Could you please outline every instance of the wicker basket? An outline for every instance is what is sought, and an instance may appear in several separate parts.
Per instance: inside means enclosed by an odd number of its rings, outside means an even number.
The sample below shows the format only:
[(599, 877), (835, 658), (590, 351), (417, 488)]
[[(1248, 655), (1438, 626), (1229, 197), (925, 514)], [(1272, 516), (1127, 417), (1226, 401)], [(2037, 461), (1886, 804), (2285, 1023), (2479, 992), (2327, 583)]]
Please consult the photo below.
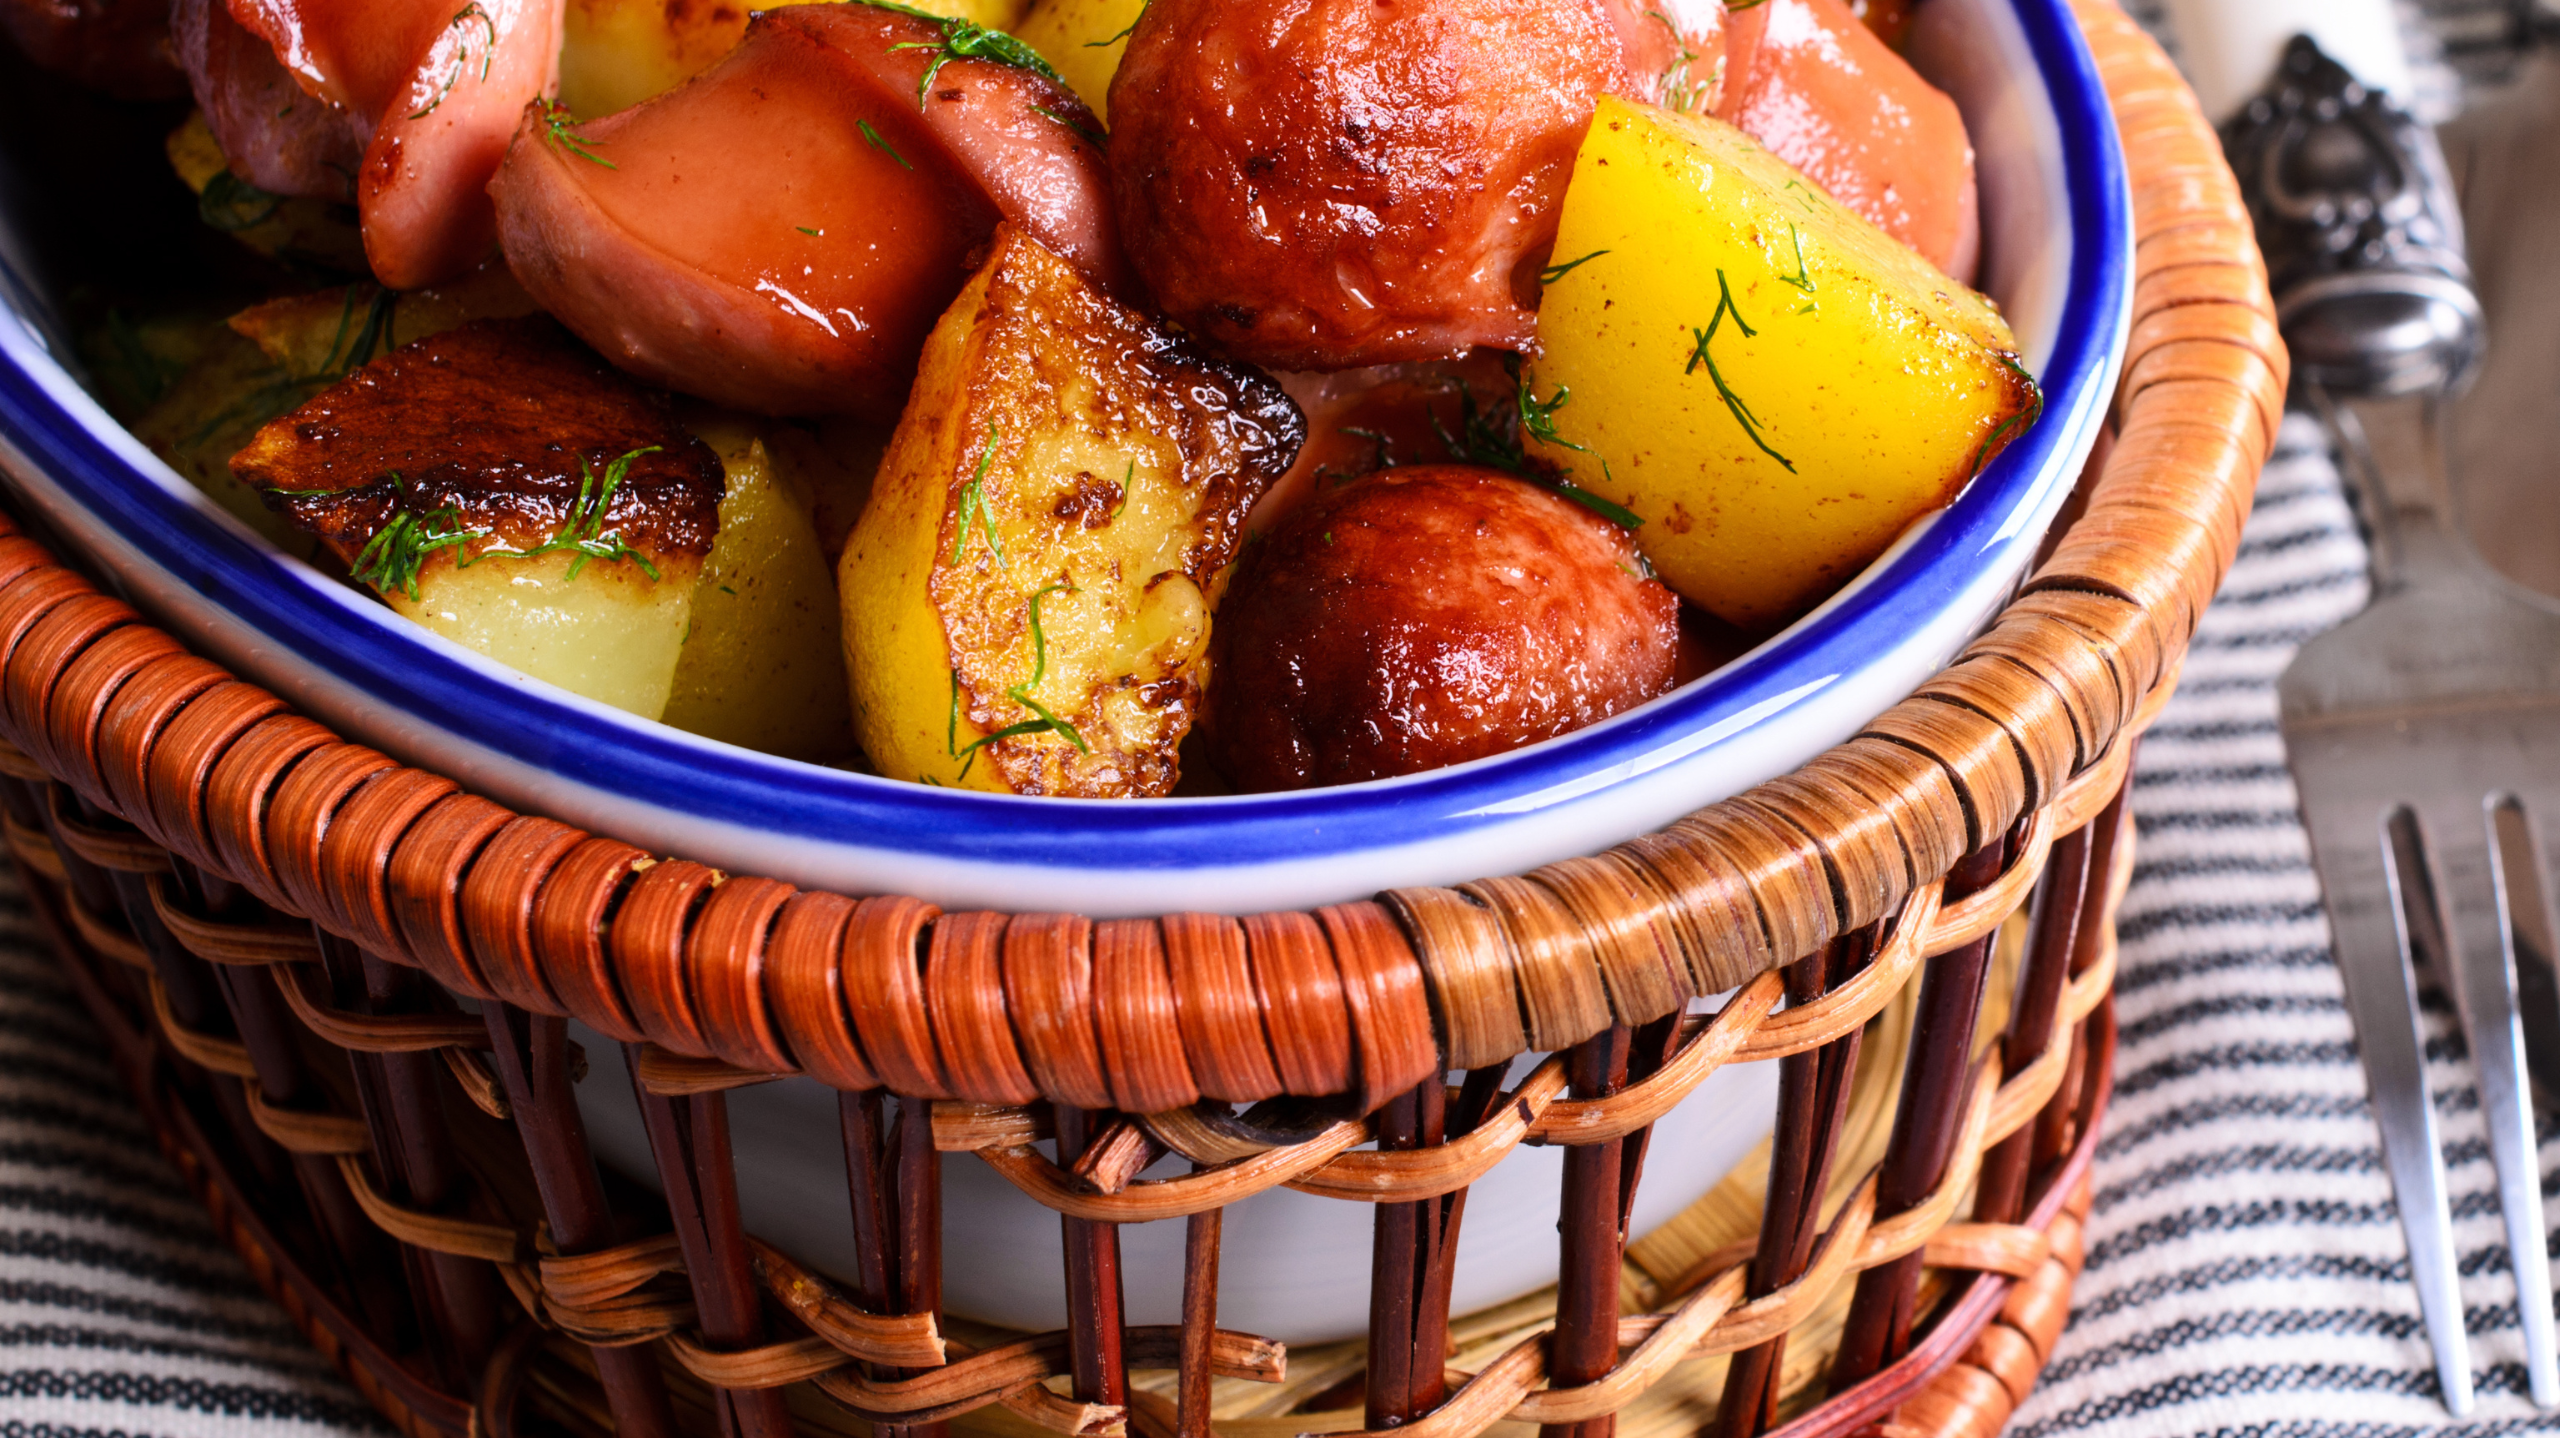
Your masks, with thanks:
[[(1515, 877), (1249, 919), (945, 913), (909, 897), (850, 899), (712, 871), (502, 808), (331, 734), (181, 648), (20, 534), (0, 538), (0, 785), (8, 844), (142, 1106), (220, 1226), (316, 1345), (410, 1435), (896, 1430), (1260, 1435), (1351, 1427), (1466, 1438), (1508, 1421), (1575, 1438), (1670, 1422), (1646, 1396), (1716, 1358), (1719, 1432), (1990, 1434), (2029, 1389), (2063, 1322), (2110, 1063), (2114, 908), (2131, 861), (2122, 797), (2134, 739), (2168, 695), (2188, 635), (2231, 558), (2286, 383), (2260, 259), (2212, 131), (2159, 51), (2106, 0), (2077, 0), (2116, 111), (2135, 186), (2138, 291), (2114, 441), (2021, 598), (1938, 680), (1805, 769), (1604, 854)], [(1324, 1392), (1264, 1417), (1234, 1395), (1284, 1375), (1279, 1345), (1216, 1327), (1221, 1210), (1279, 1184), (1375, 1207), (1369, 1340)], [(1651, 1125), (1724, 1063), (1778, 1061), (1781, 1093), (1754, 1233), (1665, 1270), (1630, 1261), (1624, 1226)], [(858, 1272), (837, 1285), (741, 1230), (725, 1093), (793, 1072), (838, 1089)], [(940, 1153), (970, 1150), (1061, 1217), (1070, 1327), (1030, 1337), (987, 1333), (940, 1313)], [(1448, 1300), (1466, 1187), (1522, 1142), (1567, 1145), (1557, 1291), (1528, 1321), (1453, 1326)], [(666, 1198), (607, 1177), (585, 1145), (565, 1016), (624, 1043)], [(1179, 1217), (1189, 1225), (1181, 1325), (1123, 1325), (1116, 1224)], [(1897, 1000), (1911, 1015), (1892, 1126), (1871, 1169), (1840, 1142), (1861, 1036)], [(1987, 981), (2003, 925), (2016, 937), (2014, 986)], [(1168, 1152), (1193, 1162), (1182, 1177), (1138, 1176)], [(1732, 990), (1713, 1016), (1686, 1016), (1692, 996)], [(1506, 1088), (1512, 1058), (1550, 1055)]]

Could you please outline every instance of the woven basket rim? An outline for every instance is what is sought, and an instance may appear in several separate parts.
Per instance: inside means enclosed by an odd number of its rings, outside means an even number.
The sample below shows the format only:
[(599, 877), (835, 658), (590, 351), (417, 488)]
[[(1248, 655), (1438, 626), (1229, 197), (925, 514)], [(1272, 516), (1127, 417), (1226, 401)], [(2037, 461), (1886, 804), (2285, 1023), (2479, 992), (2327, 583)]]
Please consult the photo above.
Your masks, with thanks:
[[(2093, 815), (2171, 685), (2189, 633), (2227, 565), (2280, 409), (2287, 368), (2245, 214), (2205, 121), (2164, 63), (2115, 48), (2100, 59), (2133, 173), (2137, 292), (2113, 446), (2078, 515), (2000, 618), (1933, 681), (1809, 766), (1594, 857), (1452, 888), (1410, 889), (1307, 913), (1094, 922), (1070, 915), (965, 914), (890, 895), (854, 901), (719, 872), (510, 811), (333, 734), (196, 658), (23, 538), (0, 539), (0, 733), (149, 839), (348, 939), (426, 969), (456, 994), (505, 1000), (743, 1074), (806, 1071), (836, 1085), (995, 1102), (1119, 1100), (1132, 1083), (1163, 1099), (1360, 1092), (1370, 1107), (1432, 1072), (1550, 1050), (1748, 982), (1842, 935), (1891, 919), (1911, 963), (1996, 915), (1989, 904), (1939, 906), (1937, 887), (1960, 857), (2019, 835), (2039, 865), (2056, 817)], [(1112, 1034), (1173, 1010), (1182, 1051), (1150, 1057)]]

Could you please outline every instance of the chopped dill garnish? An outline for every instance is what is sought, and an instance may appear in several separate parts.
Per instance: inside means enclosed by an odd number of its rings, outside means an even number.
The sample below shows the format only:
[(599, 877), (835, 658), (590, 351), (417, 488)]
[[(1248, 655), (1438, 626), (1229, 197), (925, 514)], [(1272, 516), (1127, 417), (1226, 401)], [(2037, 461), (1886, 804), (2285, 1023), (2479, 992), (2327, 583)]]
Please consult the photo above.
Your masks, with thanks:
[(912, 172), (914, 168), (877, 130), (867, 119), (857, 120), (857, 127), (870, 145), (888, 155), (903, 168)]
[(615, 532), (601, 531), (611, 502), (637, 459), (660, 451), (659, 445), (633, 450), (610, 461), (600, 481), (590, 461), (581, 455), (581, 484), (565, 525), (550, 538), (527, 551), (489, 550), (479, 557), (496, 554), (527, 558), (563, 551), (574, 554), (565, 577), (574, 581), (590, 559), (612, 561), (628, 558), (654, 583), (661, 577), (656, 567)]
[(619, 170), (617, 163), (596, 153), (589, 147), (594, 143), (569, 128), (580, 122), (565, 106), (546, 102), (543, 114), (546, 138), (566, 152), (606, 168)]
[(725, 584), (716, 586), (722, 593), (734, 596), (739, 592), (734, 588)]
[(1389, 436), (1375, 429), (1352, 426), (1340, 426), (1337, 432), (1370, 441), (1375, 450), (1374, 471), (1396, 467), (1391, 453)]
[(485, 30), (485, 40), (480, 60), (479, 80), (486, 82), (489, 78), (499, 37), (495, 21), (476, 1), (472, 0), (449, 21), (447, 29), (457, 35), (452, 66), (435, 96), (424, 107), (408, 115), (410, 119), (424, 118), (438, 108), (451, 93), (469, 66), (471, 35), (467, 27), (475, 19)]
[(1128, 40), (1151, 6), (1153, 0), (1147, 0), (1140, 5), (1139, 15), (1118, 33), (1102, 39), (1084, 42), (1083, 48), (1106, 48), (1110, 45)]
[(1030, 107), (1034, 112), (1064, 127), (1097, 148), (1104, 148), (1107, 143), (1107, 137), (1068, 116), (1043, 106), (1035, 105)]
[(984, 489), (984, 481), (992, 463), (995, 447), (1001, 441), (1001, 430), (991, 432), (982, 449), (980, 459), (972, 478), (962, 487), (958, 516), (957, 532), (951, 562), (957, 564), (965, 552), (970, 528), (973, 522), (979, 525), (999, 566), (1007, 563), (1001, 544), (993, 523), (992, 507)]
[(823, 230), (802, 226), (794, 226), (795, 231), (806, 236), (815, 237), (823, 237)]
[(252, 228), (272, 217), (282, 202), (281, 197), (263, 190), (226, 169), (212, 175), (198, 196), (198, 215), (206, 225), (227, 233), (234, 233)]
[(1594, 251), (1570, 262), (1548, 266), (1540, 272), (1539, 279), (1541, 286), (1552, 285), (1579, 267), (1611, 252), (1606, 249)]
[(298, 374), (280, 365), (261, 372), (261, 382), (182, 441), (180, 446), (193, 449), (236, 425), (260, 426), (292, 410), (365, 365), (390, 346), (393, 319), (399, 297), (397, 291), (375, 289), (358, 325), (354, 303), (361, 286), (348, 286), (343, 295), (341, 315), (322, 366), (311, 374)]
[(1777, 275), (1780, 281), (1797, 288), (1809, 295), (1815, 293), (1815, 287), (1801, 245), (1800, 227), (1790, 223), (1791, 240), (1796, 266), (1796, 273), (1792, 275)]
[(1057, 733), (1081, 753), (1091, 754), (1090, 747), (1073, 724), (1050, 710), (1030, 694), (1046, 677), (1046, 639), (1040, 611), (1042, 601), (1052, 593), (1076, 593), (1072, 585), (1062, 580), (1033, 593), (1028, 602), (1028, 626), (1034, 649), (1035, 664), (1030, 678), (1006, 688), (1006, 697), (1029, 710), (1037, 717), (1013, 723), (974, 740), (969, 746), (957, 746), (956, 737), (960, 689), (959, 675), (953, 670), (950, 708), (946, 729), (946, 748), (950, 756), (963, 762), (959, 778), (966, 780), (978, 751), (997, 742), (1042, 733)]
[[(1528, 457), (1523, 436), (1549, 445), (1588, 455), (1588, 447), (1561, 438), (1552, 416), (1569, 402), (1570, 389), (1561, 385), (1550, 399), (1538, 400), (1517, 356), (1506, 357), (1505, 367), (1514, 384), (1514, 404), (1506, 411), (1485, 412), (1476, 404), (1473, 393), (1460, 384), (1461, 422), (1456, 435), (1442, 425), (1435, 410), (1427, 412), (1435, 432), (1454, 459), (1500, 469), (1544, 487), (1628, 530), (1640, 528), (1645, 520), (1629, 509), (1572, 483), (1562, 472)], [(1613, 480), (1605, 457), (1601, 459), (1604, 476)]]
[(1760, 422), (1722, 376), (1711, 351), (1711, 344), (1724, 318), (1730, 315), (1745, 338), (1755, 337), (1756, 333), (1741, 316), (1733, 301), (1724, 271), (1717, 270), (1720, 292), (1719, 304), (1707, 328), (1692, 330), (1695, 342), (1683, 373), (1694, 373), (1701, 364), (1705, 366), (1717, 392), (1747, 436), (1757, 447), (1791, 473), (1796, 472), (1793, 463), (1769, 445), (1761, 433)]
[[(369, 539), (350, 567), (350, 577), (387, 597), (397, 590), (413, 601), (419, 598), (418, 579), (425, 562), (438, 550), (454, 550), (457, 567), (467, 562), (467, 545), (487, 536), (487, 531), (461, 528), (459, 509), (446, 505), (421, 515), (396, 507), (386, 523)], [(405, 490), (405, 482), (396, 470), (386, 477), (394, 491)]]
[(1664, 106), (1677, 113), (1692, 114), (1714, 88), (1715, 77), (1704, 85), (1693, 83), (1690, 76), (1691, 67), (1700, 57), (1672, 18), (1659, 9), (1649, 9), (1645, 13), (1672, 33), (1679, 52), (1664, 73)]
[(1134, 475), (1134, 458), (1127, 462), (1121, 486), (1122, 491), (1119, 502), (1106, 522), (1115, 522), (1124, 513), (1129, 503)]
[(952, 60), (986, 60), (1035, 73), (1066, 89), (1064, 81), (1038, 52), (1013, 36), (963, 18), (941, 16), (891, 0), (859, 0), (863, 4), (925, 20), (942, 31), (940, 39), (933, 42), (907, 42), (891, 45), (890, 51), (925, 50), (934, 54), (917, 87), (919, 109), (924, 108), (940, 70)]

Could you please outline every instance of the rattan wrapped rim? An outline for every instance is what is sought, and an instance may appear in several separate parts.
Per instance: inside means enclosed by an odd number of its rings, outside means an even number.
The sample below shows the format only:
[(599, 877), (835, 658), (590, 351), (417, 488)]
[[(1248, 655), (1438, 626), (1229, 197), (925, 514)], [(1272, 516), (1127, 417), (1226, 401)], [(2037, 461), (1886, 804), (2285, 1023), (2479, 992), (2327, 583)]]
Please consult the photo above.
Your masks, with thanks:
[[(1891, 963), (1823, 1002), (1757, 1020), (1732, 1057), (1795, 1053), (1860, 1022), (1916, 962), (1996, 924), (2032, 879), (2048, 837), (2082, 823), (2115, 790), (2132, 736), (2165, 696), (2194, 623), (2227, 566), (2280, 413), (2287, 369), (2247, 218), (2209, 127), (2165, 60), (2111, 6), (2081, 0), (2135, 179), (2137, 297), (2115, 441), (2077, 519), (2000, 620), (1939, 677), (1802, 770), (1597, 856), (1450, 889), (1412, 889), (1307, 913), (1093, 922), (1077, 916), (949, 913), (904, 897), (847, 898), (707, 869), (506, 809), (331, 733), (193, 656), (20, 535), (0, 539), (0, 730), (39, 765), (164, 847), (369, 950), (426, 970), (453, 993), (569, 1017), (667, 1056), (657, 1081), (683, 1089), (800, 1071), (836, 1087), (1012, 1106), (1036, 1099), (1154, 1114), (1196, 1102), (1358, 1092), (1365, 1110), (1435, 1073), (1550, 1050), (1756, 980), (1841, 935), (1892, 917)], [(2025, 822), (2031, 855), (1989, 892), (1941, 910), (1937, 886), (1953, 863)], [(112, 855), (99, 863), (156, 868), (151, 854)]]
[[(2134, 739), (2167, 699), (2191, 628), (2228, 562), (2279, 413), (2285, 372), (2249, 227), (2209, 127), (2157, 48), (2104, 0), (2078, 0), (2135, 178), (2136, 321), (2111, 452), (2050, 557), (1992, 629), (1924, 690), (1806, 769), (1600, 855), (1514, 876), (1295, 913), (1118, 920), (937, 910), (909, 897), (848, 898), (715, 871), (506, 810), (332, 734), (181, 647), (0, 523), (0, 836), (30, 874), (74, 979), (171, 1150), (266, 1282), (375, 1403), (411, 1434), (505, 1434), (541, 1356), (574, 1351), (630, 1432), (670, 1433), (660, 1366), (698, 1385), (747, 1438), (787, 1431), (781, 1389), (805, 1384), (879, 1426), (911, 1432), (991, 1403), (1052, 1432), (1208, 1438), (1210, 1375), (1275, 1379), (1280, 1346), (1216, 1327), (1216, 1264), (1185, 1270), (1183, 1328), (1140, 1329), (1079, 1309), (1067, 1329), (973, 1352), (946, 1333), (938, 1292), (855, 1301), (740, 1226), (722, 1091), (798, 1071), (841, 1089), (849, 1169), (857, 1116), (900, 1094), (900, 1192), (939, 1209), (933, 1153), (967, 1150), (1061, 1215), (1069, 1258), (1124, 1223), (1180, 1216), (1213, 1255), (1223, 1207), (1279, 1185), (1378, 1207), (1373, 1284), (1439, 1258), (1415, 1225), (1524, 1142), (1567, 1146), (1566, 1197), (1602, 1217), (1560, 1236), (1579, 1305), (1439, 1390), (1393, 1371), (1397, 1341), (1445, 1354), (1447, 1311), (1371, 1314), (1372, 1425), (1421, 1438), (1470, 1438), (1507, 1419), (1595, 1435), (1693, 1357), (1769, 1355), (1851, 1282), (1850, 1316), (1883, 1316), (1926, 1266), (1973, 1274), (1924, 1342), (1783, 1430), (1991, 1434), (2034, 1380), (2064, 1314), (2112, 1052), (2113, 912), (2132, 864), (2122, 800)], [(1815, 1233), (1816, 1205), (1760, 1213), (1759, 1257), (1803, 1232), (1804, 1259), (1771, 1276), (1717, 1248), (1626, 1314), (1607, 1215), (1620, 1154), (1721, 1064), (1783, 1057), (1802, 1074), (1854, 1052), (1862, 1026), (1907, 987), (1927, 1006), (1945, 953), (1979, 979), (1990, 933), (2039, 892), (2025, 928), (2044, 987), (1994, 1048), (1916, 1047), (1900, 1101), (1944, 1156), (1903, 1163), (1901, 1132)], [(297, 1028), (364, 1074), (457, 1095), (509, 1124), (538, 1185), (585, 1169), (559, 1015), (627, 1042), (675, 1230), (632, 1240), (545, 1189), (541, 1216), (470, 1181), (408, 1195), (404, 1144), (451, 1147), (457, 1108), (399, 1119), (288, 1079)], [(477, 1331), (474, 1372), (447, 1386), (394, 1356), (271, 1230), (184, 1094), (231, 1094), (225, 1125), (288, 1155), (307, 1192), (340, 1195), (344, 1263), (434, 1278), (430, 1311), (458, 1329), (449, 1296), (498, 1281), (523, 1311)], [(1412, 1127), (1451, 1067), (1494, 1078), (1528, 1050), (1559, 1051), (1444, 1136)], [(1659, 1059), (1623, 1088), (1574, 1068), (1649, 1021)], [(1285, 1094), (1333, 1099), (1285, 1132), (1220, 1106)], [(1179, 1363), (1182, 1401), (1112, 1386), (1112, 1371)], [(305, 926), (209, 896), (216, 875)], [(398, 964), (490, 1005), (459, 1015)], [(1669, 1021), (1692, 996), (1731, 990), (1714, 1017)], [(1191, 1158), (1190, 1175), (1140, 1179), (1158, 1150)], [(350, 965), (363, 969), (364, 1013), (335, 1006)], [(375, 978), (415, 986), (420, 1002), (376, 1003)], [(789, 1311), (777, 1341), (758, 1305)], [(1033, 1146), (1056, 1128), (1063, 1162)]]

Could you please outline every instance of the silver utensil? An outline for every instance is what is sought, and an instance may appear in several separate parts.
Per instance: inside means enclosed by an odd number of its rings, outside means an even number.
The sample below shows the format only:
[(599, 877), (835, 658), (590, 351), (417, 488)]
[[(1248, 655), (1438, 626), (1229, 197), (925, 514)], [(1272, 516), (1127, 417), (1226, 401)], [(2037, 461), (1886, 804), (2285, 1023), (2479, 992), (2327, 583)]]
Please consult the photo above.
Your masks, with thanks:
[(2334, 942), (2445, 1402), (2459, 1416), (2474, 1398), (2434, 1105), (2425, 1074), (2414, 966), (2422, 963), (2451, 990), (2475, 1064), (2516, 1285), (2530, 1391), (2537, 1406), (2560, 1402), (2551, 1284), (2515, 972), (2519, 929), (2548, 935), (2547, 866), (2532, 837), (2534, 814), (2560, 813), (2560, 613), (2492, 575), (2453, 529), (2442, 433), (2446, 406), (2484, 350), (2480, 308), (2468, 285), (2458, 213), (2433, 136), (2383, 97), (2364, 90), (2306, 40), (2296, 40), (2270, 90), (2227, 127), (2224, 141), (2253, 204), (2297, 374), (2355, 469), (2374, 541), (2374, 602), (2364, 613), (2306, 644), (2279, 682), (2281, 722), (2331, 920)]

